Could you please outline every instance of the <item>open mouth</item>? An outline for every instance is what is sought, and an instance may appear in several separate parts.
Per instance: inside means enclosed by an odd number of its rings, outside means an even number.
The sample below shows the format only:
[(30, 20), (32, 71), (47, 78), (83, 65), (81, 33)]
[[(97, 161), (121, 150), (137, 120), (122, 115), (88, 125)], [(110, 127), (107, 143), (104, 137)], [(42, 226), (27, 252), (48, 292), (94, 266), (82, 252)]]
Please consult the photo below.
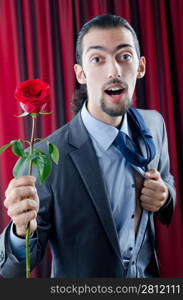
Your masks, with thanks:
[(118, 87), (114, 87), (112, 88), (106, 89), (104, 92), (110, 96), (122, 95), (121, 94), (123, 93), (124, 89), (125, 88)]

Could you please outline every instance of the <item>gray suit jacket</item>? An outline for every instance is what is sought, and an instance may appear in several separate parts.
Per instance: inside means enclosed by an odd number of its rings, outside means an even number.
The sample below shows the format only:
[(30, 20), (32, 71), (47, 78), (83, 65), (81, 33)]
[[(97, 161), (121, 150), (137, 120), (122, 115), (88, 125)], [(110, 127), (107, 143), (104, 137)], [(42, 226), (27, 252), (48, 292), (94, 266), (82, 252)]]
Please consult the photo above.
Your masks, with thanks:
[[(45, 184), (41, 185), (37, 185), (38, 192), (40, 199), (40, 208), (38, 216), (37, 242), (31, 254), (31, 269), (42, 259), (48, 240), (50, 243), (53, 257), (52, 268), (52, 277), (124, 277), (124, 269), (122, 264), (119, 244), (116, 230), (110, 208), (96, 155), (91, 141), (81, 119), (79, 112), (72, 121), (56, 131), (47, 138), (57, 145), (60, 151), (60, 160), (58, 166), (54, 166), (54, 170)], [(156, 155), (149, 167), (157, 168), (168, 187), (170, 194), (167, 204), (156, 213), (157, 216), (163, 224), (169, 224), (171, 220), (175, 202), (175, 191), (173, 179), (169, 171), (169, 160), (166, 131), (163, 119), (157, 111), (139, 110), (143, 117), (145, 122), (152, 133), (156, 147)], [(25, 277), (25, 261), (18, 262), (12, 253), (9, 244), (9, 235), (10, 223), (0, 236), (0, 275), (7, 277)], [(154, 227), (153, 213), (151, 213), (150, 220), (150, 224), (154, 254), (153, 260), (149, 267), (153, 270), (154, 276), (158, 276), (158, 263), (155, 250), (154, 241), (155, 234)], [(139, 257), (144, 254), (139, 253)], [(46, 146), (41, 144), (42, 148)]]

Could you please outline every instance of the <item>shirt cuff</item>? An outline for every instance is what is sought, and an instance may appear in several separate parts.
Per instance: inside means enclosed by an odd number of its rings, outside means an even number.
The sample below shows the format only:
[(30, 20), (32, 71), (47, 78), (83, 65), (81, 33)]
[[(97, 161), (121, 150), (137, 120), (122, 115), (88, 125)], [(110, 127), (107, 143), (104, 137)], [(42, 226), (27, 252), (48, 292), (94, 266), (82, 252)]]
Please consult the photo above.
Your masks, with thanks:
[[(26, 258), (26, 254), (25, 247), (26, 249), (25, 239), (20, 237), (16, 236), (13, 230), (13, 229), (15, 225), (12, 223), (10, 231), (10, 245), (12, 252), (12, 254), (16, 257), (18, 261), (21, 261), (25, 259)], [(32, 233), (32, 236), (31, 234), (29, 244), (30, 250), (30, 251), (32, 250), (36, 242), (37, 238), (34, 238)]]

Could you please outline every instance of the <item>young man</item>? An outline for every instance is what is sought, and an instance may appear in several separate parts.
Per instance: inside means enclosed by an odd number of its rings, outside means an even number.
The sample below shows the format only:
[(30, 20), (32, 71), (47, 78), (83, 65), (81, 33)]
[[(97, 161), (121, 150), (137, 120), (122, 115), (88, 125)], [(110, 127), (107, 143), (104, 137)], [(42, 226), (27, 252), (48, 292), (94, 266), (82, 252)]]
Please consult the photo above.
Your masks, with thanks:
[(0, 237), (0, 275), (7, 277), (20, 277), (25, 276), (25, 234), (27, 224), (30, 220), (33, 234), (31, 241), (31, 264), (32, 268), (39, 262), (49, 240), (53, 254), (52, 277), (155, 277), (159, 275), (155, 246), (154, 213), (163, 224), (169, 225), (171, 220), (175, 201), (175, 190), (172, 176), (169, 171), (169, 161), (167, 141), (165, 126), (161, 116), (157, 111), (138, 110), (131, 108), (136, 81), (144, 76), (146, 64), (145, 57), (141, 57), (138, 41), (134, 31), (127, 21), (120, 17), (109, 15), (102, 15), (91, 20), (83, 26), (78, 37), (76, 53), (77, 63), (74, 68), (78, 82), (86, 88), (86, 96), (75, 101), (78, 112), (72, 121), (52, 134), (49, 139), (59, 147), (61, 160), (45, 184), (40, 186), (35, 184), (35, 177), (25, 176), (11, 181), (6, 191), (6, 198), (4, 203), (13, 222), (9, 224)]

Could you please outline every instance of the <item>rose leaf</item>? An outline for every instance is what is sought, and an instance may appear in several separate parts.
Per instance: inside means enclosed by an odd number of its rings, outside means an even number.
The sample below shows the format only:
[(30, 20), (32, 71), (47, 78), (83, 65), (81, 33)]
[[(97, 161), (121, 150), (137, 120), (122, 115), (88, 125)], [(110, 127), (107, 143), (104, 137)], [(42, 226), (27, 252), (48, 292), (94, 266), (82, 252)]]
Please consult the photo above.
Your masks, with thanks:
[(27, 157), (20, 157), (17, 161), (15, 165), (14, 166), (13, 171), (13, 175), (14, 177), (18, 177), (23, 175), (23, 170), (24, 170), (23, 166), (25, 162), (27, 159)]
[(15, 141), (13, 141), (12, 144), (12, 151), (15, 155), (19, 156), (23, 156), (25, 155), (23, 146), (21, 141), (19, 140)]
[(50, 155), (52, 159), (55, 163), (56, 164), (58, 164), (59, 160), (59, 151), (57, 146), (56, 145), (49, 142), (48, 147)]
[(9, 143), (5, 145), (0, 148), (0, 154), (2, 154), (6, 149), (12, 145), (11, 141), (10, 143)]
[(49, 158), (45, 153), (41, 152), (40, 151), (39, 155), (35, 161), (35, 165), (37, 166), (39, 179), (40, 183), (43, 183), (49, 176), (51, 172), (52, 168), (51, 162)]

